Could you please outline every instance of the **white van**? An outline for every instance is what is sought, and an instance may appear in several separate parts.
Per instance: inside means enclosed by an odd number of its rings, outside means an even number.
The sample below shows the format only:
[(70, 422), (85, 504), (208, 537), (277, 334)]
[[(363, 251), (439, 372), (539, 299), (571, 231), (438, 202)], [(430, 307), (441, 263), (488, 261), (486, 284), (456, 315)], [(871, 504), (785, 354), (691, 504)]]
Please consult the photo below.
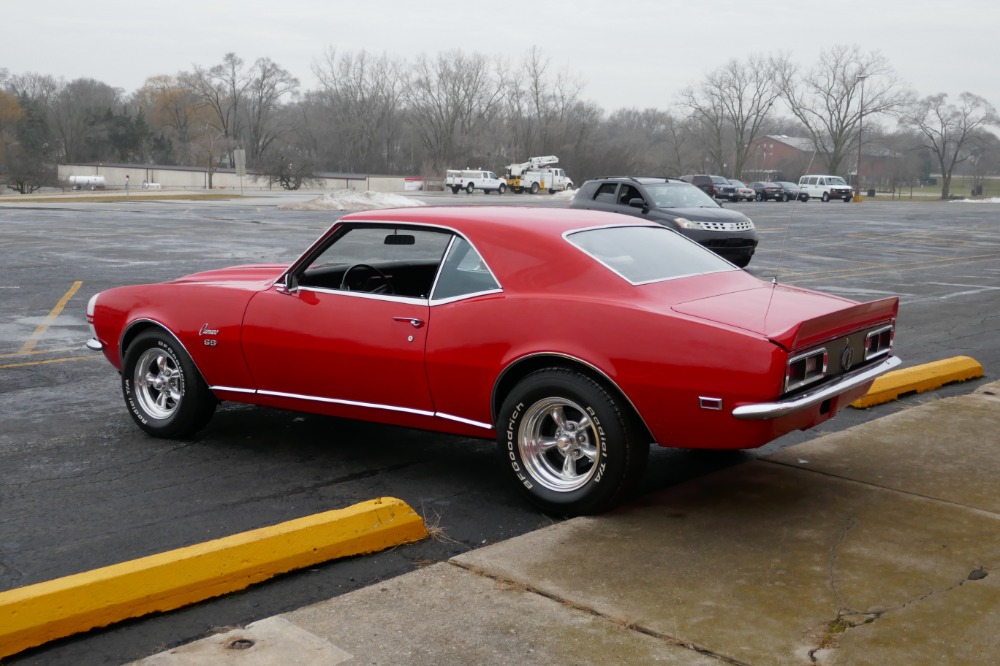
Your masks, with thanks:
[(854, 193), (852, 187), (846, 183), (844, 179), (838, 176), (830, 175), (806, 175), (799, 178), (799, 197), (800, 201), (806, 201), (811, 197), (820, 198), (824, 203), (832, 199), (842, 199), (846, 202), (850, 202), (853, 198)]

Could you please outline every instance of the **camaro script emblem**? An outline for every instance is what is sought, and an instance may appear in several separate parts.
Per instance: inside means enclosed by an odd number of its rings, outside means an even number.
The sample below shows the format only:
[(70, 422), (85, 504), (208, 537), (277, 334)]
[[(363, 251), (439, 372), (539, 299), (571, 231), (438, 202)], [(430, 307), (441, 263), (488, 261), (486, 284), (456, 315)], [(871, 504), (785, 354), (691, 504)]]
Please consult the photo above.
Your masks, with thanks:
[(210, 329), (208, 324), (206, 323), (199, 329), (199, 335), (203, 336), (207, 335), (211, 335), (213, 336), (218, 334), (218, 329)]

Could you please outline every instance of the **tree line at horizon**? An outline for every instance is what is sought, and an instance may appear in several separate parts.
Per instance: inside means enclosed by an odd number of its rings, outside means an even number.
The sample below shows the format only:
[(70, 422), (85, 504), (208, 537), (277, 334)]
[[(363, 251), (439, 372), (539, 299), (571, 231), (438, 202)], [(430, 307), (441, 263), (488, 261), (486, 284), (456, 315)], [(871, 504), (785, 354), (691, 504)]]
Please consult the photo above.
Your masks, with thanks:
[(978, 178), (1000, 172), (1000, 140), (992, 130), (1000, 124), (996, 110), (986, 99), (966, 91), (953, 99), (943, 92), (921, 97), (900, 83), (893, 68), (879, 52), (839, 44), (821, 53), (816, 63), (806, 68), (786, 55), (754, 55), (730, 61), (681, 91), (671, 109), (605, 109), (583, 97), (585, 83), (573, 72), (553, 70), (550, 61), (537, 46), (516, 60), (452, 50), (408, 60), (364, 51), (339, 53), (331, 49), (312, 65), (319, 87), (304, 91), (293, 75), (266, 56), (249, 63), (230, 52), (216, 65), (151, 77), (132, 94), (87, 77), (68, 81), (37, 73), (12, 73), (0, 67), (0, 181), (23, 193), (56, 183), (55, 164), (111, 162), (193, 166), (213, 170), (231, 164), (234, 149), (245, 149), (248, 169), (292, 190), (320, 172), (439, 176), (448, 168), (481, 167), (497, 171), (534, 155), (555, 154), (577, 182), (599, 175), (670, 175), (713, 173), (738, 178), (754, 164), (753, 141), (770, 133), (807, 138), (832, 173), (853, 173), (860, 129), (864, 152), (893, 156), (892, 186), (904, 186), (935, 172), (942, 175), (942, 198), (948, 197), (956, 168)]

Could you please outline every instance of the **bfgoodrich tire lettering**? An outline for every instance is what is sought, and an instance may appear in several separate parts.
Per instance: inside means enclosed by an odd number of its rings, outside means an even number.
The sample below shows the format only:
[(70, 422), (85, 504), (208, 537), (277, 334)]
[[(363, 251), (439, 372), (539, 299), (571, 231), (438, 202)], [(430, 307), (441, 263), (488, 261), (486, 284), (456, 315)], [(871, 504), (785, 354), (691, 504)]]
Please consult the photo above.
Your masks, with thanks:
[(600, 384), (580, 372), (559, 368), (549, 368), (529, 374), (511, 392), (501, 407), (497, 431), (498, 449), (504, 464), (520, 491), (544, 511), (558, 515), (577, 515), (598, 513), (611, 507), (633, 490), (640, 478), (648, 456), (649, 444), (640, 437), (632, 415)]
[(122, 371), (122, 391), (129, 413), (138, 426), (152, 436), (166, 438), (181, 438), (191, 435), (206, 424), (214, 412), (217, 402), (191, 360), (172, 337), (159, 330), (152, 330), (139, 334), (126, 350)]

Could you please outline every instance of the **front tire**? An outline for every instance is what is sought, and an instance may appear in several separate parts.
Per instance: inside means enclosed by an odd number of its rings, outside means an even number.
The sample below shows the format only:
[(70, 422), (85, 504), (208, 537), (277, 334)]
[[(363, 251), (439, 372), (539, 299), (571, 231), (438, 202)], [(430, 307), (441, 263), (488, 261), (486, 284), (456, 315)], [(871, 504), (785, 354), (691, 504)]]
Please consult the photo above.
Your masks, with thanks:
[(634, 489), (640, 479), (648, 457), (649, 446), (642, 437), (631, 412), (601, 385), (586, 375), (565, 368), (548, 368), (529, 374), (507, 395), (499, 414), (497, 439), (499, 452), (519, 490), (532, 502), (547, 513), (563, 516), (599, 513), (612, 507)]
[(175, 339), (158, 329), (140, 333), (127, 349), (122, 368), (122, 391), (130, 415), (139, 427), (152, 436), (162, 438), (185, 438), (205, 426), (215, 411), (217, 401), (190, 358)]
[(474, 189), (474, 184), (470, 182), (470, 183), (467, 184), (466, 188), (467, 194), (471, 195), (473, 193)]
[(829, 202), (830, 198), (828, 192), (823, 192), (821, 199), (824, 203)]
[(506, 185), (502, 183), (501, 183), (498, 188), (498, 194), (502, 195), (505, 193), (506, 189)]

